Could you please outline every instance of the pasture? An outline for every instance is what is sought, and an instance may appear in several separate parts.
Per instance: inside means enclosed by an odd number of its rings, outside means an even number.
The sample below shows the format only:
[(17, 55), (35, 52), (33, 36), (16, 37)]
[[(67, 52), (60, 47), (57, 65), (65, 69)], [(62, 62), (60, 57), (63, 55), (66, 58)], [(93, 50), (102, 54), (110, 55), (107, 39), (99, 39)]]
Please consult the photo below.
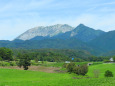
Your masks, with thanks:
[[(87, 76), (77, 76), (76, 74), (62, 73), (50, 73), (38, 71), (26, 70), (13, 69), (9, 69), (5, 67), (4, 68), (0, 68), (0, 86), (115, 86), (115, 77), (109, 78), (105, 78), (104, 75), (105, 71), (108, 70), (112, 71), (115, 76), (115, 64), (96, 64), (94, 65), (89, 66), (89, 72), (85, 75)], [(99, 78), (94, 78), (93, 70), (94, 72), (94, 70), (98, 70), (100, 71)], [(61, 62), (60, 64), (62, 64)]]

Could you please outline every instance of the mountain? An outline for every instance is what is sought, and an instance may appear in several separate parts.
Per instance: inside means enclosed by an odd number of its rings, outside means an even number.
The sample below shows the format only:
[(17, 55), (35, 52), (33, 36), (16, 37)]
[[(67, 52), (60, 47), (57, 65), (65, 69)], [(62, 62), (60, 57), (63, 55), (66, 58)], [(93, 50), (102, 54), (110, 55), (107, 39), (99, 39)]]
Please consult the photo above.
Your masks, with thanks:
[(101, 35), (105, 33), (104, 31), (99, 30), (95, 30), (92, 28), (86, 26), (82, 24), (79, 25), (75, 28), (72, 27), (66, 24), (62, 25), (61, 24), (57, 24), (57, 25), (42, 27), (44, 26), (34, 28), (27, 31), (15, 39), (16, 40), (37, 40), (52, 39), (66, 39), (75, 38), (80, 40), (84, 42), (87, 42), (92, 40)]
[(114, 39), (115, 35), (115, 31), (111, 31), (107, 32), (104, 34), (94, 39), (90, 42), (88, 43), (94, 47), (96, 47), (105, 52), (106, 52), (110, 51), (115, 50), (115, 37)]
[(101, 52), (101, 51), (97, 49), (99, 48), (95, 48), (89, 45), (88, 42), (105, 33), (104, 31), (99, 30), (95, 30), (92, 28), (86, 26), (82, 24), (79, 25), (75, 28), (72, 27), (66, 24), (62, 25), (61, 24), (57, 24), (57, 25), (42, 27), (44, 26), (33, 28), (27, 31), (18, 37), (13, 41), (8, 43), (7, 41), (5, 44), (5, 45), (2, 43), (0, 45), (1, 47), (3, 44), (5, 48), (6, 47), (13, 48), (18, 48), (35, 49), (47, 48), (58, 49), (71, 49), (86, 50), (94, 54), (97, 54)]
[(95, 30), (92, 28), (86, 26), (82, 24), (80, 24), (80, 25), (76, 27), (72, 32), (71, 30), (71, 37), (75, 37), (85, 42), (90, 41), (101, 35), (105, 33), (104, 31), (99, 30)]
[[(64, 33), (73, 29), (74, 29), (74, 28), (66, 24), (61, 25), (63, 24), (56, 24), (58, 25), (49, 26), (43, 27), (45, 26), (41, 26), (33, 28), (25, 32), (16, 38), (15, 40), (19, 39), (20, 40), (29, 40), (35, 37), (39, 37), (41, 39), (45, 37), (51, 37), (57, 35), (61, 33)], [(39, 40), (39, 39), (38, 38), (38, 40)]]
[(101, 35), (105, 33), (104, 31), (99, 30), (95, 30), (92, 28), (86, 26), (82, 24), (79, 25), (74, 29), (70, 31), (64, 33), (60, 35), (54, 36), (57, 38), (65, 39), (72, 38), (76, 38), (84, 42), (87, 42), (92, 40)]
[(66, 24), (62, 25), (58, 24), (56, 25), (44, 27), (40, 27), (32, 29), (29, 30), (24, 33), (15, 39), (16, 40), (11, 41), (7, 41), (1, 40), (0, 43), (0, 47), (17, 48), (34, 49), (52, 49), (70, 49), (85, 50), (89, 52), (94, 55), (104, 55), (108, 53), (109, 55), (113, 55), (115, 50), (115, 31), (104, 32), (104, 31), (99, 30), (95, 30), (92, 28), (86, 26), (82, 24), (79, 25), (75, 28), (72, 27)]

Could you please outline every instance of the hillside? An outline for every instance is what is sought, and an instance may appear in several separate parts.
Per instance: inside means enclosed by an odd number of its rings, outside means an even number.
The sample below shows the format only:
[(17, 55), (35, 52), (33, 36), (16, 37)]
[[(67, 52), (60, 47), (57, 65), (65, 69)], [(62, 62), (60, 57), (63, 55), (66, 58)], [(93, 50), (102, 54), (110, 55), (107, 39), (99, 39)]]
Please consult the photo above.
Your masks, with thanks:
[(52, 39), (38, 40), (30, 40), (19, 42), (12, 42), (10, 46), (11, 47), (15, 46), (14, 45), (18, 48), (22, 48), (33, 49), (48, 48), (61, 49), (89, 49), (88, 45), (85, 43), (77, 39), (73, 38), (69, 39), (65, 39), (67, 40), (59, 39)]
[(90, 42), (88, 43), (94, 47), (96, 47), (100, 49), (105, 52), (115, 50), (115, 37), (114, 39), (115, 35), (115, 31), (110, 31), (96, 38)]
[(80, 40), (84, 42), (87, 42), (92, 40), (101, 35), (105, 33), (105, 32), (100, 30), (96, 30), (92, 28), (86, 26), (82, 24), (79, 25), (74, 29), (70, 31), (66, 32), (62, 34), (60, 34), (54, 37), (55, 38), (66, 39), (71, 38), (75, 38)]

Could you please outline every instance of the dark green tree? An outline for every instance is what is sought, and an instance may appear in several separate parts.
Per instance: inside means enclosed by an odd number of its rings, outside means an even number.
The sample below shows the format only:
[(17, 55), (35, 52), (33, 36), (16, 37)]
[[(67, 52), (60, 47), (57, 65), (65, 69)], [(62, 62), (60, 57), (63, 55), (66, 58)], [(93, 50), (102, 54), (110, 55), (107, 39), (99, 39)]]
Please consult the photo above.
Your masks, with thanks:
[(20, 55), (19, 59), (20, 58), (18, 65), (19, 67), (23, 66), (24, 70), (28, 70), (28, 66), (32, 65), (31, 64), (29, 56), (26, 54), (22, 54), (24, 55)]
[(113, 77), (113, 75), (111, 71), (107, 70), (107, 72), (106, 70), (104, 76), (107, 77)]
[(13, 54), (12, 50), (8, 49), (10, 48), (5, 48), (4, 47), (0, 48), (0, 57), (4, 60), (9, 60), (7, 61), (13, 60)]
[(83, 75), (84, 75), (88, 72), (88, 68), (87, 64), (85, 64), (81, 66), (80, 69), (80, 73), (78, 74)]
[(88, 71), (88, 66), (85, 64), (81, 66), (80, 65), (73, 68), (75, 69), (73, 70), (74, 72), (75, 73), (79, 75), (85, 75)]
[(68, 64), (67, 69), (68, 72), (71, 73), (73, 72), (75, 65), (75, 63), (72, 63), (72, 62)]

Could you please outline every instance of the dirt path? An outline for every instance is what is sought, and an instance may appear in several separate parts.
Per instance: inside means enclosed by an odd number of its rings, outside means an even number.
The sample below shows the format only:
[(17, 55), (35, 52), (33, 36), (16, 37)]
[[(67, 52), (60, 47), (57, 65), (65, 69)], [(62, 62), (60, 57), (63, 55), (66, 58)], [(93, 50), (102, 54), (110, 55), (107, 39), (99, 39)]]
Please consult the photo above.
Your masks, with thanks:
[[(58, 67), (50, 67), (38, 66), (30, 66), (28, 70), (37, 71), (39, 71), (51, 73), (57, 73), (55, 72), (61, 68)], [(23, 70), (23, 66), (22, 68), (20, 68), (16, 66), (7, 66), (5, 67), (0, 67), (1, 68), (16, 69)]]
[(61, 69), (58, 67), (50, 67), (38, 66), (31, 66), (30, 65), (29, 70), (40, 71), (51, 73), (56, 73), (56, 69), (57, 70)]

